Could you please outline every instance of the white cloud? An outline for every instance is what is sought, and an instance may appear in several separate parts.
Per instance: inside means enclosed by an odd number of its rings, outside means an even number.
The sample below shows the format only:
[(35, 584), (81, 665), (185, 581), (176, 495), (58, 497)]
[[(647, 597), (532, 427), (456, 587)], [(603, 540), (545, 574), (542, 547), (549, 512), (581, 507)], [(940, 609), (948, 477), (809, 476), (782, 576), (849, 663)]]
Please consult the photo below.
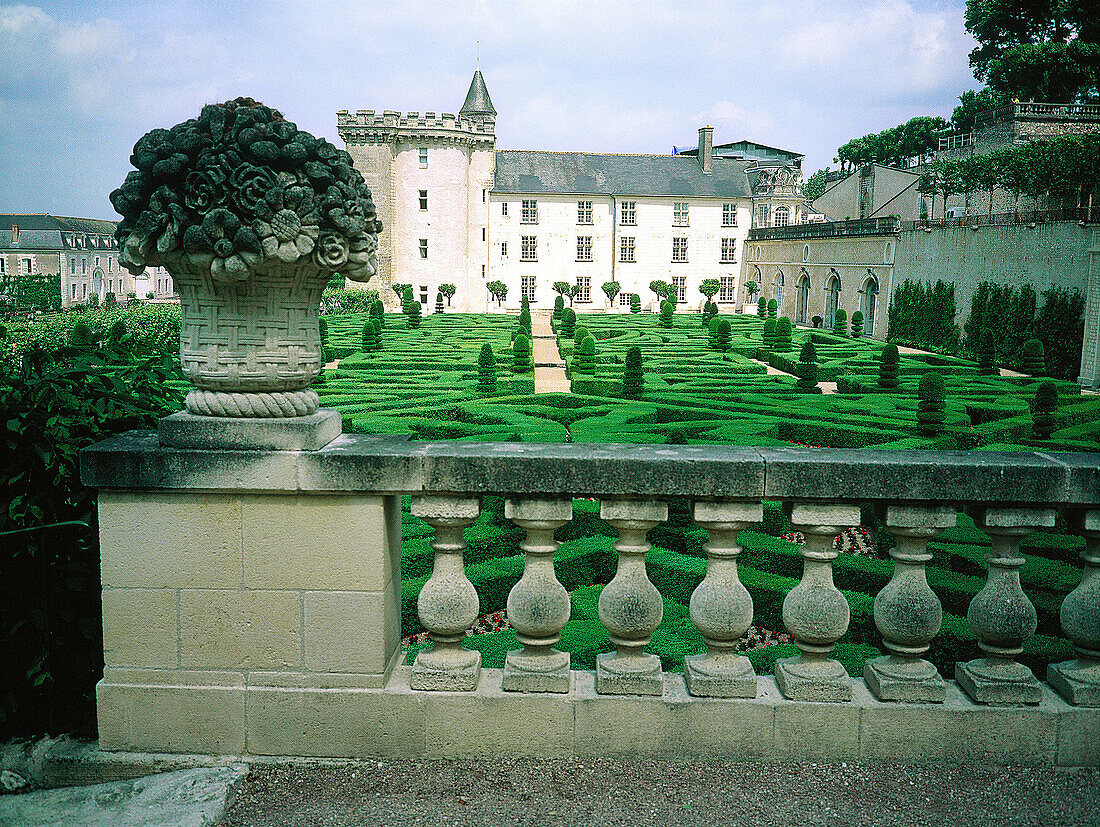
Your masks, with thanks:
[(19, 33), (28, 28), (46, 26), (52, 23), (52, 19), (40, 8), (22, 5), (0, 7), (0, 32)]

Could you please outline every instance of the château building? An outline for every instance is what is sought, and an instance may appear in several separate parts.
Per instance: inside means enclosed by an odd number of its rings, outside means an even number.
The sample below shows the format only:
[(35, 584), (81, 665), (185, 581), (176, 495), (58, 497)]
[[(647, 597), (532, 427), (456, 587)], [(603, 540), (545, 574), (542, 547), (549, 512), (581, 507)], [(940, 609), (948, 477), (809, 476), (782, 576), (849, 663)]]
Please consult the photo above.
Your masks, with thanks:
[(816, 219), (802, 198), (801, 155), (748, 141), (714, 146), (712, 127), (699, 128), (697, 147), (664, 155), (497, 150), (495, 139), (496, 113), (480, 70), (475, 72), (462, 108), (455, 114), (362, 110), (337, 112), (338, 132), (371, 189), (384, 228), (379, 243), (381, 294), (388, 303), (397, 299), (387, 285), (408, 283), (423, 306), (432, 306), (440, 283), (456, 285), (455, 306), (470, 312), (497, 308), (485, 285), (500, 280), (508, 287), (503, 307), (517, 308), (524, 294), (537, 308), (553, 305), (555, 281), (578, 285), (577, 307), (612, 309), (601, 287), (612, 280), (621, 287), (613, 309), (626, 309), (634, 292), (648, 305), (655, 300), (648, 284), (657, 279), (674, 285), (676, 301), (693, 306), (705, 301), (698, 288), (703, 279), (719, 279), (718, 302), (735, 303), (742, 248), (751, 226), (782, 226)]

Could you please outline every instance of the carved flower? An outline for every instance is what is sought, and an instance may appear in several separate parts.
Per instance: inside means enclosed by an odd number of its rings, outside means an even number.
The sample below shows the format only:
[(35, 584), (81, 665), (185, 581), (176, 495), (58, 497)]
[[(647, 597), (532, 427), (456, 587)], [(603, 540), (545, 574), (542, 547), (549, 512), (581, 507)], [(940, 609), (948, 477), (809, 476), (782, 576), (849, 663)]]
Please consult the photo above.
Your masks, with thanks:
[(225, 203), (227, 175), (223, 167), (218, 164), (207, 164), (202, 167), (191, 172), (184, 181), (183, 196), (185, 205), (196, 212), (203, 213)]
[(320, 267), (328, 269), (337, 270), (345, 265), (349, 258), (349, 245), (346, 237), (332, 233), (326, 233), (320, 237), (313, 252), (313, 260)]
[(274, 173), (266, 167), (243, 164), (234, 171), (229, 180), (230, 199), (241, 218), (251, 218), (257, 214), (257, 205), (264, 200), (265, 196), (277, 183)]
[(349, 244), (348, 260), (341, 272), (347, 277), (355, 281), (366, 282), (377, 273), (377, 236), (373, 234), (364, 234), (356, 237)]

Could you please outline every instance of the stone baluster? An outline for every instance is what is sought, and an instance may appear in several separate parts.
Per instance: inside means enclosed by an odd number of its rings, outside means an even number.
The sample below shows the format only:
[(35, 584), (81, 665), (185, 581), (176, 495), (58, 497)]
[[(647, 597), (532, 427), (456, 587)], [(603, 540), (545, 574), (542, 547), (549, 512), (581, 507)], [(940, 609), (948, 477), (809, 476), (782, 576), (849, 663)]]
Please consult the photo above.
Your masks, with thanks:
[(890, 553), (894, 561), (894, 571), (891, 580), (876, 596), (874, 602), (874, 618), (888, 654), (865, 663), (864, 676), (867, 687), (879, 700), (905, 702), (943, 702), (946, 698), (946, 682), (930, 662), (921, 658), (942, 623), (942, 604), (927, 583), (924, 566), (932, 557), (927, 548), (928, 540), (943, 529), (955, 525), (956, 517), (954, 508), (939, 506), (892, 506), (887, 507), (886, 526), (897, 540), (897, 545)]
[(601, 503), (600, 516), (618, 530), (621, 538), (615, 543), (618, 559), (616, 576), (602, 590), (598, 603), (598, 615), (617, 651), (597, 655), (596, 687), (597, 693), (656, 695), (663, 694), (663, 679), (659, 657), (642, 651), (659, 625), (663, 615), (663, 601), (661, 595), (649, 580), (645, 568), (645, 553), (652, 547), (646, 540), (646, 532), (668, 518), (667, 503), (650, 500), (609, 500)]
[(777, 661), (775, 671), (776, 682), (782, 694), (792, 700), (841, 702), (852, 700), (851, 680), (842, 664), (827, 657), (849, 626), (850, 611), (847, 601), (833, 583), (832, 562), (839, 554), (834, 548), (834, 537), (845, 528), (859, 523), (860, 513), (858, 506), (842, 504), (795, 504), (792, 511), (792, 523), (807, 539), (800, 551), (803, 559), (803, 575), (801, 581), (784, 599), (782, 613), (784, 624), (794, 639), (801, 654)]
[(1063, 631), (1073, 644), (1078, 655), (1077, 659), (1048, 666), (1047, 677), (1049, 685), (1073, 705), (1095, 707), (1100, 705), (1100, 510), (1090, 510), (1080, 516), (1081, 526), (1086, 538), (1086, 547), (1080, 555), (1085, 565), (1080, 584), (1064, 599), (1060, 612), (1060, 618)]
[(1020, 551), (1021, 540), (1039, 527), (1053, 527), (1056, 513), (1053, 509), (1021, 508), (986, 508), (979, 511), (980, 527), (992, 538), (991, 549), (985, 556), (988, 567), (987, 582), (970, 603), (967, 617), (969, 625), (979, 639), (979, 647), (986, 656), (957, 665), (955, 677), (960, 687), (976, 702), (1001, 705), (1038, 704), (1042, 698), (1041, 685), (1029, 668), (1015, 661), (1015, 657), (1022, 653), (1022, 645), (1037, 630), (1037, 612), (1020, 585), (1019, 569), (1026, 562)]
[(479, 499), (441, 496), (413, 496), (410, 512), (435, 528), (435, 536), (431, 543), (434, 553), (433, 572), (419, 594), (417, 605), (420, 621), (427, 630), (433, 645), (419, 652), (413, 665), (410, 685), (414, 690), (471, 691), (476, 689), (480, 674), (481, 654), (462, 647), (462, 642), (478, 616), (479, 601), (476, 591), (464, 572), (463, 551), (466, 545), (463, 536), (463, 529), (474, 522), (480, 511)]
[(707, 653), (685, 656), (685, 681), (689, 693), (695, 696), (753, 698), (757, 695), (757, 677), (747, 657), (736, 654), (737, 642), (751, 624), (753, 615), (752, 597), (739, 579), (736, 559), (742, 550), (736, 541), (737, 532), (761, 520), (764, 516), (761, 502), (695, 502), (693, 514), (695, 522), (708, 531), (706, 575), (690, 596), (690, 617), (702, 635), (707, 647)]
[(568, 521), (572, 514), (572, 499), (508, 499), (505, 503), (505, 516), (526, 531), (526, 537), (521, 545), (526, 555), (523, 575), (510, 592), (507, 601), (507, 616), (523, 649), (510, 651), (506, 655), (502, 683), (504, 691), (568, 693), (570, 689), (570, 654), (552, 648), (560, 639), (562, 629), (569, 620), (571, 608), (569, 595), (556, 577), (553, 558), (558, 545), (553, 536), (554, 531)]

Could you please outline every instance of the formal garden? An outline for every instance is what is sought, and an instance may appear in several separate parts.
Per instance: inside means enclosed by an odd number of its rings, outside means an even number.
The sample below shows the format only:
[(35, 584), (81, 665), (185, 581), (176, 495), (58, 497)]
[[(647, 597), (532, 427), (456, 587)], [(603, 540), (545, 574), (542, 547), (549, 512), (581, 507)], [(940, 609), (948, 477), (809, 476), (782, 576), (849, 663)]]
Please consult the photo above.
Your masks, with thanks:
[[(402, 435), (421, 440), (630, 443), (1012, 450), (1095, 451), (1100, 443), (1100, 399), (1063, 380), (1048, 380), (1042, 356), (1031, 358), (1032, 375), (998, 375), (987, 341), (977, 360), (903, 349), (859, 336), (858, 319), (835, 330), (793, 328), (786, 319), (753, 316), (682, 313), (579, 314), (566, 307), (552, 321), (573, 393), (535, 394), (528, 314), (415, 313), (383, 314), (375, 293), (327, 291), (321, 329), (328, 365), (315, 385), (323, 404), (342, 413), (345, 432)], [(157, 418), (178, 409), (188, 388), (177, 363), (179, 312), (174, 306), (139, 306), (82, 310), (9, 323), (3, 328), (5, 452), (3, 475), (8, 490), (25, 491), (11, 500), (1, 528), (33, 530), (4, 536), (14, 604), (3, 628), (7, 650), (17, 653), (20, 669), (3, 689), (4, 734), (91, 726), (92, 688), (101, 664), (94, 495), (77, 482), (77, 450), (112, 434), (154, 426)], [(740, 576), (754, 600), (754, 625), (740, 643), (760, 674), (769, 674), (776, 659), (796, 653), (780, 618), (783, 598), (798, 582), (802, 566), (796, 535), (780, 503), (766, 503), (764, 523), (741, 533)], [(612, 649), (597, 614), (598, 593), (615, 573), (614, 530), (599, 518), (597, 501), (575, 500), (572, 521), (557, 531), (556, 575), (571, 594), (572, 615), (561, 640), (577, 668), (594, 668), (596, 654)], [(668, 521), (651, 531), (647, 571), (664, 598), (664, 619), (649, 648), (670, 672), (683, 670), (683, 656), (706, 648), (688, 613), (688, 598), (706, 571), (706, 532), (691, 523), (687, 501), (673, 501)], [(480, 519), (466, 531), (466, 569), (479, 594), (481, 617), (466, 645), (481, 650), (485, 666), (499, 666), (516, 641), (504, 613), (508, 593), (523, 571), (522, 530), (505, 519), (502, 499), (486, 497)], [(928, 656), (946, 678), (976, 651), (976, 638), (965, 620), (968, 603), (985, 582), (983, 556), (991, 540), (964, 515), (933, 541), (928, 580), (944, 604), (944, 622)], [(882, 652), (873, 617), (873, 597), (891, 579), (890, 538), (869, 506), (861, 524), (839, 535), (835, 579), (850, 605), (852, 621), (835, 654), (852, 675), (861, 675), (864, 661)], [(1058, 625), (1060, 599), (1079, 582), (1082, 539), (1060, 527), (1029, 536), (1021, 580), (1039, 615), (1039, 632), (1026, 642), (1023, 661), (1042, 675), (1047, 664), (1074, 656)], [(433, 529), (409, 513), (407, 497), (403, 513), (402, 624), (410, 661), (427, 639), (417, 617), (416, 596), (431, 572)], [(43, 565), (58, 575), (42, 586)], [(34, 525), (65, 523), (42, 533)]]

